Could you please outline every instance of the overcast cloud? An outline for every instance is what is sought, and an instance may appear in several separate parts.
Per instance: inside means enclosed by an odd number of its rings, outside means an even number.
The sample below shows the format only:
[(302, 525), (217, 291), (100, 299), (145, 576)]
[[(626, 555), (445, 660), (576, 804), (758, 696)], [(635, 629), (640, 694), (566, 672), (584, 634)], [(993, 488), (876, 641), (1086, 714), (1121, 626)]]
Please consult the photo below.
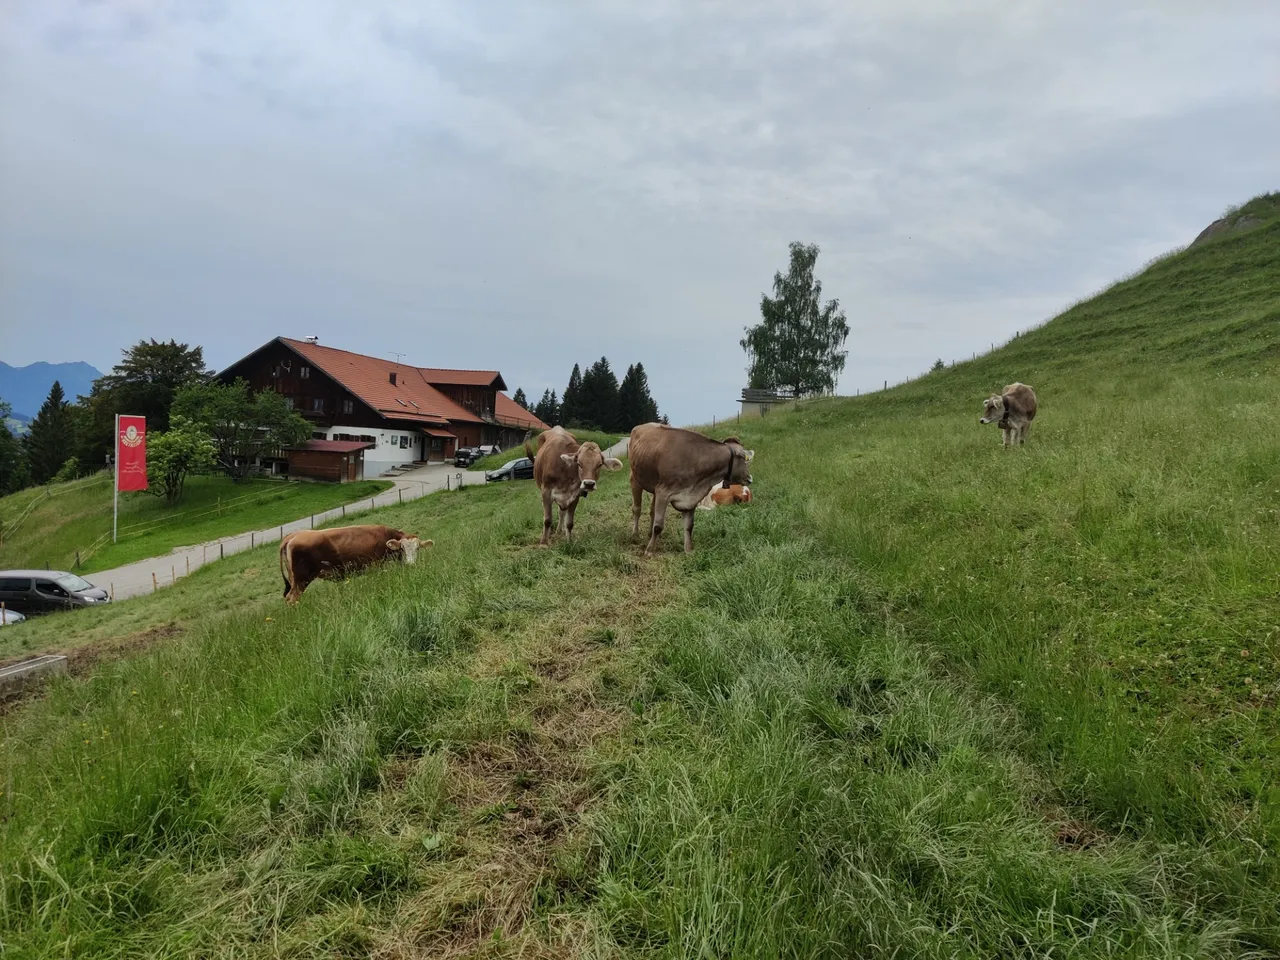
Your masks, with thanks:
[(171, 337), (205, 345), (208, 362), (219, 369), (276, 335), (319, 335), (321, 343), (428, 365), (496, 368), (535, 398), (548, 386), (562, 391), (573, 361), (644, 362), (657, 401), (676, 423), (732, 413), (746, 366), (738, 342), (793, 240), (818, 243), (824, 294), (840, 298), (852, 326), (841, 393), (899, 380), (1023, 330), (1194, 235), (1228, 205), (1280, 186), (1280, 5), (1271, 0), (1129, 0), (873, 0), (801, 3), (789, 14), (779, 2), (352, 2), (232, 0), (0, 3), (0, 357), (10, 362), (85, 360), (105, 370), (139, 337)]

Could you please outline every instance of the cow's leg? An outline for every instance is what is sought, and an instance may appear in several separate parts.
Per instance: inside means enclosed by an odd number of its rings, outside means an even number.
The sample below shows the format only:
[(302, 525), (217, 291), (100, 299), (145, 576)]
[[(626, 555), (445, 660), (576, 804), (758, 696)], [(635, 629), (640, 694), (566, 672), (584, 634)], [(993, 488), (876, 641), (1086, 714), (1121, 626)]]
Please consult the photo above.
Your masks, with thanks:
[(1012, 428), (1008, 427), (1002, 427), (1002, 446), (1006, 448), (1009, 447), (1012, 441)]
[(562, 507), (560, 514), (561, 519), (565, 526), (566, 535), (568, 542), (572, 542), (575, 516), (577, 500), (571, 506), (566, 509)]
[(695, 509), (691, 508), (683, 512), (684, 526), (684, 548), (686, 553), (690, 553), (693, 551), (692, 540), (692, 534), (695, 518)]
[(645, 551), (647, 557), (652, 555), (658, 544), (665, 522), (665, 518), (668, 502), (667, 494), (654, 491), (653, 516), (651, 527), (651, 537)]
[(548, 545), (550, 537), (552, 522), (552, 498), (550, 489), (542, 490), (544, 516), (543, 533), (540, 541), (540, 545)]
[(631, 487), (633, 498), (632, 514), (633, 520), (632, 539), (638, 538), (640, 517), (642, 510), (642, 503), (644, 491), (638, 484), (633, 473), (631, 478)]
[(1031, 424), (1030, 422), (1026, 422), (1021, 425), (1020, 432), (1019, 443), (1024, 444), (1029, 434)]
[(556, 531), (557, 535), (565, 533), (566, 519), (566, 509), (562, 504), (558, 509), (558, 514)]

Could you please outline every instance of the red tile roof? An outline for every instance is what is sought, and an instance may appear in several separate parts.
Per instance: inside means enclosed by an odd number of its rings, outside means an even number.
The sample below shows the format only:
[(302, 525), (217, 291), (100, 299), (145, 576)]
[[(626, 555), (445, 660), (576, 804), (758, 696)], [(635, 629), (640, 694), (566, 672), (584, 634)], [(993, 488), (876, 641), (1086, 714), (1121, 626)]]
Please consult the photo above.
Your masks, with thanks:
[(312, 452), (325, 452), (348, 453), (376, 446), (372, 442), (352, 441), (322, 440), (312, 439), (308, 441), (299, 447), (293, 447), (288, 449)]
[(500, 422), (519, 427), (524, 427), (535, 430), (545, 430), (550, 428), (532, 413), (519, 405), (500, 391), (496, 395), (495, 408), (495, 416)]
[(425, 434), (435, 437), (450, 439), (457, 439), (456, 435), (446, 430), (428, 427), (423, 429)]
[(502, 382), (502, 386), (506, 387), (499, 371), (481, 370), (460, 370), (437, 368), (417, 368), (428, 383), (471, 386), (497, 386), (497, 382)]
[[(449, 399), (426, 380), (420, 368), (311, 343), (280, 337), (280, 341), (290, 347), (381, 414), (389, 418), (444, 425), (449, 420), (482, 423), (480, 417)], [(393, 386), (389, 375), (394, 372), (397, 381)]]

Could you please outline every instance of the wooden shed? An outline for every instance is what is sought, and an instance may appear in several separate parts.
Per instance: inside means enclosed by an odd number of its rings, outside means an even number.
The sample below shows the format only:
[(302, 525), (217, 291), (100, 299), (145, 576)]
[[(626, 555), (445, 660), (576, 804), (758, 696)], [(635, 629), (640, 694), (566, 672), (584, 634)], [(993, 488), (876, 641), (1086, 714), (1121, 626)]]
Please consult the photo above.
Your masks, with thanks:
[(374, 447), (373, 443), (362, 441), (310, 440), (300, 447), (286, 450), (289, 475), (333, 482), (346, 482), (364, 479), (364, 450)]

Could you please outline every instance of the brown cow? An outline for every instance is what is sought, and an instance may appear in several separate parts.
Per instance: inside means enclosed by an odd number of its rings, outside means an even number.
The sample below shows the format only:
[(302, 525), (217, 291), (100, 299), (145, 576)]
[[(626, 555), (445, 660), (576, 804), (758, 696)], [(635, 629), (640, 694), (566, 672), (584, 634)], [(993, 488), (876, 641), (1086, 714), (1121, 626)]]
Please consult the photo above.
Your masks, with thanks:
[(401, 558), (405, 564), (415, 564), (420, 546), (432, 546), (433, 542), (384, 525), (355, 525), (323, 530), (307, 530), (290, 533), (282, 539), (280, 549), (280, 566), (284, 584), (285, 601), (294, 605), (310, 583), (317, 579), (341, 579), (348, 574), (392, 557)]
[(669, 504), (684, 515), (684, 552), (692, 552), (692, 531), (697, 507), (719, 479), (726, 488), (752, 482), (748, 466), (755, 452), (744, 449), (736, 437), (718, 441), (695, 432), (658, 423), (650, 423), (636, 426), (631, 432), (628, 450), (633, 501), (633, 537), (637, 535), (644, 491), (651, 494), (651, 534), (645, 553), (651, 555), (657, 545), (664, 526), (666, 509)]
[(557, 532), (565, 532), (571, 542), (577, 503), (595, 490), (601, 469), (618, 470), (622, 468), (621, 460), (605, 456), (593, 440), (579, 444), (575, 437), (561, 426), (556, 426), (538, 435), (536, 455), (526, 441), (525, 452), (534, 459), (534, 480), (542, 499), (544, 514), (544, 525), (540, 545), (549, 544), (551, 532), (553, 503), (559, 506), (559, 520)]
[(1001, 396), (993, 395), (984, 400), (984, 413), (979, 422), (985, 424), (996, 422), (1002, 430), (1004, 447), (1024, 443), (1037, 411), (1036, 395), (1030, 386), (1016, 382), (1005, 387)]

